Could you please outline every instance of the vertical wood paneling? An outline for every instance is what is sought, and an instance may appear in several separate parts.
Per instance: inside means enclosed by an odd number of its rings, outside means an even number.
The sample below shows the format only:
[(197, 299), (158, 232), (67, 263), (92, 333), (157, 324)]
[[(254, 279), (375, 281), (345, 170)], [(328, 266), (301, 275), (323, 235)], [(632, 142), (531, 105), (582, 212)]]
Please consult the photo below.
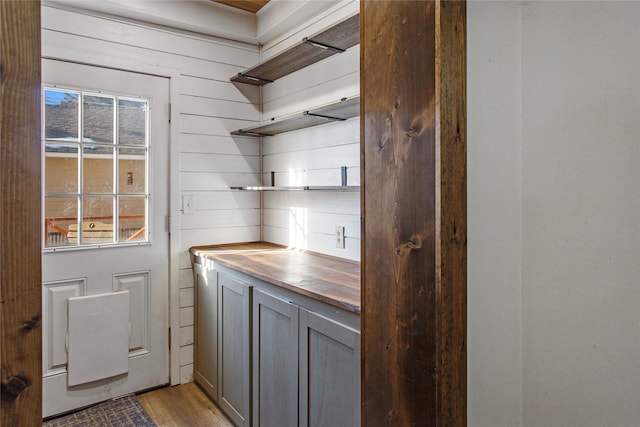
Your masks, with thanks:
[[(363, 284), (363, 336), (365, 360), (362, 391), (364, 399), (363, 425), (436, 425), (436, 380), (435, 376), (436, 336), (427, 330), (436, 326), (434, 306), (436, 289), (435, 165), (435, 4), (431, 2), (361, 2), (362, 35), (361, 42), (362, 65), (361, 78), (363, 139), (364, 195), (363, 216), (364, 220), (362, 278)], [(405, 46), (412, 39), (411, 55), (405, 55)]]
[(362, 333), (365, 357), (363, 367), (363, 425), (466, 425), (466, 352), (464, 344), (466, 329), (466, 297), (465, 72), (465, 2), (376, 1), (361, 1), (361, 72), (362, 174), (363, 256), (362, 269), (363, 295)]
[(467, 426), (467, 397), (466, 393), (467, 371), (466, 345), (467, 271), (467, 243), (466, 122), (466, 1), (440, 1), (436, 16), (436, 87), (438, 127), (437, 150), (440, 171), (436, 185), (439, 203), (436, 222), (440, 229), (437, 241), (439, 253), (436, 257), (439, 273), (436, 277), (437, 344), (437, 421), (440, 425)]
[(40, 130), (40, 84), (41, 76), (40, 53), (40, 1), (23, 2), (3, 1), (0, 5), (0, 64), (1, 68), (0, 103), (0, 202), (1, 207), (0, 228), (0, 342), (1, 390), (0, 425), (31, 426), (41, 424), (42, 400), (41, 258), (40, 191), (41, 183)]

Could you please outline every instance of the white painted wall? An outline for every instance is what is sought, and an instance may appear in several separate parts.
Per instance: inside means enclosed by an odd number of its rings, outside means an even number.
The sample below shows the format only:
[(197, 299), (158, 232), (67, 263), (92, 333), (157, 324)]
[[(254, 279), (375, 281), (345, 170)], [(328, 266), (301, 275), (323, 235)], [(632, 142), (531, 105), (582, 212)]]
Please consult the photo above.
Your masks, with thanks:
[[(263, 240), (349, 259), (360, 260), (360, 192), (315, 192), (265, 192), (263, 196)], [(270, 172), (274, 170), (276, 185), (341, 185), (340, 166), (348, 166), (348, 185), (360, 185), (359, 117), (349, 120), (296, 131), (262, 139), (262, 164), (264, 185), (270, 185)], [(359, 95), (359, 46), (355, 46), (344, 53), (338, 54), (263, 86), (263, 120), (298, 112)], [(263, 45), (262, 54), (264, 60), (294, 44), (359, 12), (359, 2), (355, 1), (325, 2), (329, 7), (280, 36)], [(345, 249), (335, 247), (335, 226), (345, 226)]]
[(468, 206), (468, 426), (475, 427), (522, 426), (522, 359), (521, 328), (522, 217), (521, 56), (521, 29), (520, 6), (514, 2), (473, 2), (467, 4), (467, 48)]
[(301, 25), (305, 26), (327, 10), (341, 2), (353, 0), (271, 0), (256, 13), (256, 36), (258, 44), (263, 45), (272, 44), (274, 40), (290, 32), (291, 29)]
[(468, 102), (469, 246), (468, 397), (470, 426), (637, 426), (640, 415), (640, 143), (640, 2), (595, 2), (470, 2), (468, 6)]
[[(42, 7), (42, 40), (43, 56), (135, 71), (171, 76), (172, 116), (171, 162), (170, 170), (164, 171), (171, 180), (172, 244), (171, 275), (172, 363), (172, 382), (191, 382), (193, 369), (193, 280), (188, 250), (190, 246), (260, 240), (260, 199), (258, 194), (231, 192), (228, 187), (236, 185), (258, 185), (260, 178), (259, 143), (246, 138), (232, 138), (229, 134), (232, 130), (251, 125), (259, 120), (259, 90), (251, 87), (237, 87), (229, 82), (229, 78), (259, 60), (259, 48), (253, 45), (105, 16), (94, 12), (65, 10), (56, 4), (47, 4)], [(183, 215), (181, 200), (183, 195), (192, 195), (195, 199), (196, 213)]]
[(522, 60), (523, 256), (522, 292), (523, 308), (523, 417), (525, 426), (631, 426), (640, 423), (640, 2), (531, 2), (523, 9), (522, 32)]

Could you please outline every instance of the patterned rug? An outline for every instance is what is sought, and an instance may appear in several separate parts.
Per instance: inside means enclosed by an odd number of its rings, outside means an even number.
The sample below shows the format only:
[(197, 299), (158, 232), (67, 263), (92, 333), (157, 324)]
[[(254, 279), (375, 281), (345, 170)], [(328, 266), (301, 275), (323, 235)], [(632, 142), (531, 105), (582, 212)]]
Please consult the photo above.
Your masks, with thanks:
[(156, 425), (148, 415), (137, 399), (135, 395), (128, 395), (123, 397), (103, 402), (85, 409), (73, 413), (49, 420), (43, 423), (43, 427), (141, 427), (152, 427)]

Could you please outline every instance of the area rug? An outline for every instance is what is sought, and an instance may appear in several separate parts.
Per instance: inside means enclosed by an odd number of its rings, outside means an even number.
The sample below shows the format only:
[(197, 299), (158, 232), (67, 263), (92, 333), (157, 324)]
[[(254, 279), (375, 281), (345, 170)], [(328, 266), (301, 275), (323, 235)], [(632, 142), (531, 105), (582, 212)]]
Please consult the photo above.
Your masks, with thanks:
[(152, 427), (156, 425), (148, 415), (137, 399), (135, 395), (128, 395), (123, 397), (103, 402), (85, 409), (66, 415), (43, 422), (43, 427), (137, 427), (141, 426), (146, 427)]

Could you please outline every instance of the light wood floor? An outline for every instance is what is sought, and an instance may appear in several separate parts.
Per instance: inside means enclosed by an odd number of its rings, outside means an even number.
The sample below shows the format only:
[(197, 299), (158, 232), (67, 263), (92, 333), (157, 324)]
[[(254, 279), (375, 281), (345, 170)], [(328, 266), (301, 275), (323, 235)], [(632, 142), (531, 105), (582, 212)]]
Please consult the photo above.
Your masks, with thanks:
[(137, 395), (138, 399), (148, 414), (159, 427), (183, 427), (187, 426), (198, 427), (202, 426), (225, 427), (234, 427), (222, 412), (204, 393), (195, 383), (189, 383), (172, 387), (167, 387)]

